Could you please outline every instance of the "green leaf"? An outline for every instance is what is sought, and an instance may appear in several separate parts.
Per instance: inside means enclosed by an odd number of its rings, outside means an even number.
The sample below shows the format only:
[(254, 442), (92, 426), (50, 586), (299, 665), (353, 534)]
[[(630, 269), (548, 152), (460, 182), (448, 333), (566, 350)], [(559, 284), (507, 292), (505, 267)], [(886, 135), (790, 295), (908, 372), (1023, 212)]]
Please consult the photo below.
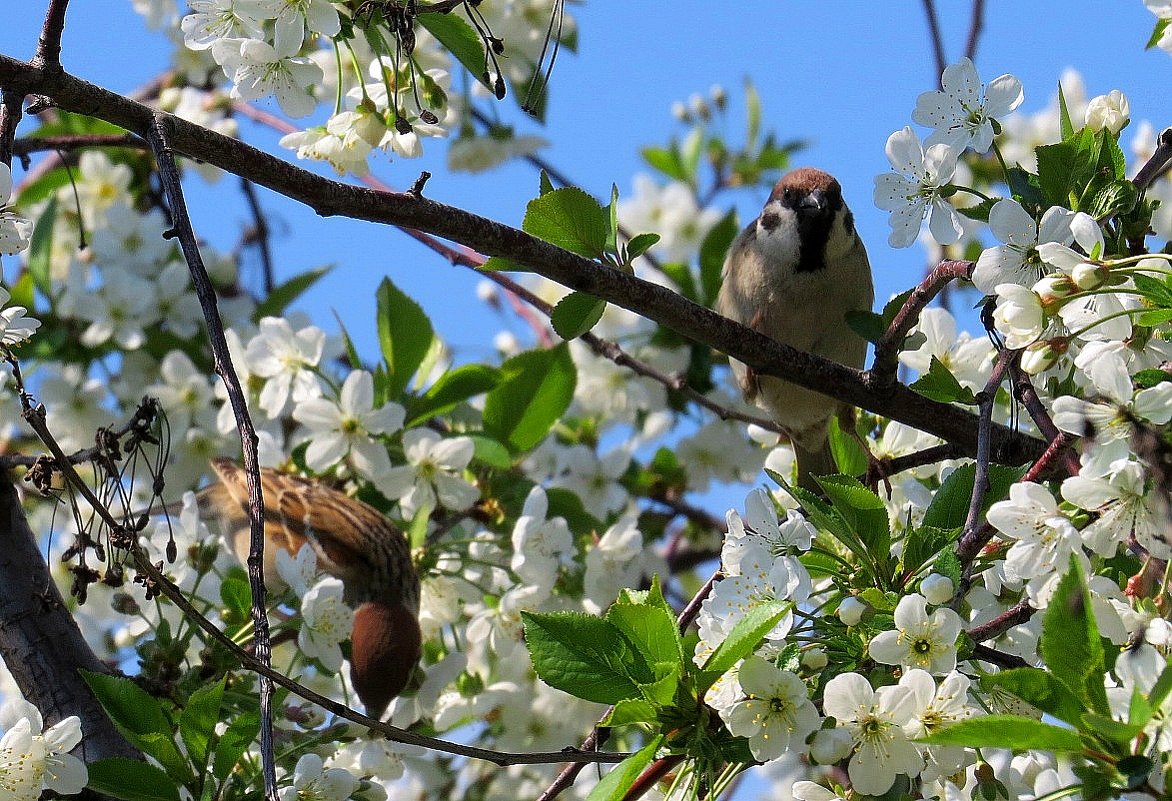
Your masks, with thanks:
[(1106, 671), (1104, 650), (1081, 566), (1072, 554), (1070, 569), (1060, 580), (1054, 596), (1044, 615), (1040, 649), (1046, 665), (1055, 676), (1066, 685), (1086, 708), (1104, 715), (1111, 715), (1103, 680)]
[(705, 132), (701, 126), (695, 126), (684, 139), (680, 148), (681, 156), (681, 161), (684, 167), (686, 177), (684, 181), (694, 186), (700, 160), (704, 150)]
[(1045, 201), (1038, 177), (1020, 167), (1015, 166), (1009, 168), (1007, 172), (1007, 181), (1014, 199), (1018, 200), (1027, 210), (1039, 208), (1045, 206)]
[(387, 397), (396, 399), (402, 394), (411, 378), (428, 353), (434, 337), (433, 328), (427, 316), (416, 302), (396, 287), (388, 278), (384, 278), (376, 291), (378, 334), (381, 351), (386, 365), (388, 378)]
[(848, 432), (842, 430), (841, 425), (837, 416), (833, 416), (830, 421), (829, 432), (829, 445), (837, 468), (840, 473), (848, 475), (863, 475), (869, 467), (868, 455), (860, 443), (857, 437)]
[(500, 256), (492, 256), (478, 269), (488, 272), (532, 272), (530, 268), (508, 258)]
[(541, 168), (539, 175), (539, 195), (544, 195), (554, 191), (556, 187), (553, 184), (546, 170)]
[(568, 294), (557, 303), (553, 310), (550, 318), (554, 329), (563, 339), (570, 340), (587, 333), (602, 317), (606, 308), (606, 301), (587, 293), (574, 291)]
[(661, 237), (658, 233), (641, 233), (632, 237), (627, 244), (627, 250), (628, 258), (632, 261), (645, 253), (652, 247), (660, 241)]
[(1092, 712), (1085, 712), (1081, 717), (1081, 729), (1104, 739), (1113, 741), (1121, 746), (1125, 746), (1143, 731), (1144, 725), (1137, 725), (1116, 720), (1112, 717)]
[(45, 200), (53, 201), (57, 190), (70, 184), (70, 170), (64, 166), (46, 172), (31, 183), (23, 186), (14, 201), (17, 205), (25, 208)]
[(229, 576), (222, 580), (220, 587), (220, 598), (227, 610), (239, 619), (247, 619), (251, 612), (252, 597), (249, 582), (236, 576)]
[(444, 415), (461, 403), (492, 390), (502, 379), (501, 371), (490, 366), (479, 364), (469, 364), (447, 371), (422, 395), (412, 399), (408, 405), (408, 420), (405, 427), (413, 427), (433, 417)]
[(179, 787), (165, 772), (147, 762), (121, 757), (112, 757), (88, 763), (88, 788), (101, 794), (126, 801), (179, 801)]
[[(837, 514), (866, 548), (875, 564), (882, 568), (890, 559), (890, 522), (885, 505), (881, 498), (851, 476), (836, 475), (816, 478)], [(888, 578), (884, 575), (875, 578)]]
[(962, 207), (956, 209), (959, 213), (967, 218), (987, 223), (992, 208), (1001, 198), (989, 198), (972, 206)]
[(216, 736), (215, 728), (219, 720), (226, 679), (222, 677), (219, 681), (199, 687), (189, 696), (180, 713), (179, 732), (196, 769), (197, 773), (202, 773), (209, 756), (209, 745)]
[(636, 724), (655, 723), (658, 718), (658, 707), (647, 700), (641, 699), (625, 699), (615, 704), (603, 720), (600, 725), (611, 727)]
[(1075, 753), (1083, 750), (1078, 732), (1030, 718), (1012, 715), (989, 715), (962, 720), (916, 741), (924, 744), (1004, 748), (1016, 751), (1031, 749), (1053, 751), (1061, 753)]
[(1064, 683), (1047, 671), (1036, 668), (1015, 668), (983, 676), (981, 680), (982, 687), (986, 689), (1001, 688), (1042, 711), (1072, 726), (1078, 726), (1086, 708)]
[(971, 390), (961, 384), (944, 364), (936, 356), (932, 356), (929, 370), (909, 386), (910, 388), (922, 395), (938, 402), (949, 403), (975, 404), (977, 400)]
[(760, 133), (762, 114), (762, 106), (759, 93), (750, 79), (746, 78), (744, 82), (744, 99), (746, 111), (746, 144), (749, 149), (753, 149), (757, 143)]
[(80, 673), (110, 718), (129, 741), (146, 754), (156, 759), (173, 779), (185, 783), (193, 778), (189, 763), (180, 753), (171, 737), (172, 723), (163, 710), (160, 702), (128, 678), (81, 670)]
[(1137, 290), (1142, 296), (1156, 306), (1162, 308), (1172, 307), (1172, 286), (1168, 278), (1161, 279), (1142, 273), (1133, 274), (1133, 279)]
[(1170, 24), (1172, 24), (1172, 19), (1164, 18), (1158, 18), (1155, 24), (1151, 35), (1145, 46), (1145, 49), (1150, 49), (1157, 46), (1165, 34)]
[[(947, 530), (961, 528), (965, 524), (975, 481), (975, 465), (968, 464), (954, 470), (937, 491), (924, 516), (923, 525)], [(989, 487), (981, 506), (981, 519), (993, 503), (1006, 497), (1010, 486), (1024, 475), (1024, 469), (990, 464), (988, 473)]]
[(641, 154), (648, 165), (662, 173), (666, 176), (675, 180), (686, 181), (686, 177), (684, 167), (680, 159), (678, 149), (674, 144), (671, 149), (648, 147), (642, 149)]
[(496, 90), (487, 79), (485, 50), (478, 34), (464, 19), (454, 13), (440, 14), (432, 14), (421, 14), (416, 17), (417, 22), (434, 35), (437, 40), (458, 59), (471, 75), (492, 92)]
[(504, 379), (486, 395), (483, 417), (485, 431), (510, 447), (514, 453), (527, 451), (539, 443), (570, 405), (576, 382), (576, 371), (566, 342), (554, 348), (524, 352), (506, 361), (500, 369)]
[(625, 798), (630, 788), (652, 761), (662, 741), (662, 735), (659, 735), (637, 752), (620, 763), (605, 775), (588, 794), (587, 801), (620, 801)]
[(903, 573), (911, 575), (918, 573), (922, 567), (955, 542), (960, 532), (960, 528), (943, 529), (930, 525), (921, 525), (910, 530), (905, 538), (901, 559)]
[(480, 434), (469, 434), (469, 438), (474, 442), (474, 459), (494, 468), (506, 470), (512, 467), (513, 460), (507, 448), (497, 440)]
[(26, 264), (27, 271), (32, 277), (36, 287), (45, 295), (49, 295), (51, 288), (51, 256), (53, 232), (57, 216), (57, 198), (52, 196), (38, 218), (32, 230)]
[(870, 311), (858, 310), (848, 310), (845, 315), (845, 321), (851, 330), (872, 344), (878, 343), (887, 331), (881, 315)]
[(681, 262), (665, 262), (660, 264), (661, 271), (675, 284), (676, 291), (693, 302), (701, 303), (696, 285), (695, 278), (689, 265)]
[[(707, 659), (702, 669), (704, 673), (710, 677), (713, 682), (739, 661), (754, 652), (763, 639), (792, 608), (792, 602), (771, 599), (750, 609), (735, 625), (727, 637)], [(711, 685), (710, 681), (704, 689)]]
[(600, 258), (605, 251), (609, 228), (607, 213), (594, 197), (575, 187), (568, 187), (549, 192), (529, 202), (523, 221), (523, 230), (535, 236), (571, 252), (592, 259)]
[(605, 252), (614, 254), (618, 252), (618, 241), (619, 237), (618, 226), (618, 213), (617, 208), (619, 200), (619, 195), (617, 185), (612, 182), (612, 190), (609, 204), (606, 210), (608, 217), (608, 223), (607, 237), (605, 247)]
[(255, 322), (264, 317), (273, 316), (281, 316), (294, 301), (315, 284), (333, 268), (329, 266), (313, 269), (299, 274), (277, 286), (257, 305), (252, 317)]
[(639, 659), (616, 627), (606, 620), (581, 613), (538, 613), (522, 612), (526, 641), (536, 674), (549, 685), (583, 699), (612, 705), (626, 699), (643, 697), (637, 684), (654, 680), (649, 667)]
[(673, 615), (665, 609), (653, 605), (632, 603), (621, 598), (606, 612), (605, 619), (628, 640), (631, 646), (637, 650), (648, 664), (667, 663), (683, 664), (684, 656), (679, 631)]
[[(1157, 309), (1141, 313), (1135, 319), (1137, 324), (1143, 326), (1156, 326), (1167, 322), (1172, 321), (1172, 309)], [(1154, 372), (1163, 372), (1158, 370)]]
[(722, 271), (724, 262), (731, 245), (738, 233), (739, 227), (735, 210), (730, 210), (705, 236), (700, 248), (700, 269), (701, 285), (704, 295), (702, 302), (710, 307), (715, 301), (722, 282)]
[(1138, 201), (1139, 194), (1134, 184), (1130, 181), (1122, 179), (1116, 179), (1097, 190), (1087, 205), (1086, 210), (1088, 214), (1097, 220), (1102, 220), (1115, 215), (1126, 214), (1133, 209)]
[(1060, 139), (1065, 141), (1071, 137), (1074, 133), (1074, 129), (1060, 80), (1058, 86), (1058, 96), (1060, 115)]
[(249, 711), (231, 721), (216, 746), (212, 768), (213, 775), (220, 780), (226, 779), (232, 772), (240, 761), (244, 754), (256, 739), (259, 732), (260, 724), (259, 713)]

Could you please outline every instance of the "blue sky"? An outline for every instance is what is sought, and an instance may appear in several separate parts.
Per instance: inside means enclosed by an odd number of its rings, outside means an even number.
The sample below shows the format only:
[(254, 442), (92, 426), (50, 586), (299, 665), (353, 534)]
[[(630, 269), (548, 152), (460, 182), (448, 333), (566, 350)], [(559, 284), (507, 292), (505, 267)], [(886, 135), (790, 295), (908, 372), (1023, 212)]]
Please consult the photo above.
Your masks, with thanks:
[[(558, 58), (547, 128), (542, 131), (506, 100), (500, 111), (523, 132), (539, 132), (554, 143), (543, 155), (587, 190), (605, 199), (613, 182), (628, 195), (633, 174), (643, 169), (637, 151), (683, 131), (670, 114), (670, 104), (720, 83), (728, 88), (734, 107), (730, 136), (738, 132), (742, 81), (751, 77), (762, 95), (766, 122), (782, 141), (798, 138), (811, 142), (797, 161), (830, 170), (840, 179), (872, 256), (879, 302), (914, 282), (924, 267), (922, 251), (888, 249), (886, 215), (871, 204), (873, 177), (888, 168), (882, 147), (889, 133), (909, 123), (917, 94), (934, 87), (937, 75), (921, 3), (805, 0), (727, 4), (682, 0), (667, 5), (642, 2), (594, 2), (571, 8), (581, 30), (579, 53)], [(279, 272), (284, 275), (330, 262), (338, 266), (303, 307), (328, 328), (337, 309), (368, 358), (374, 358), (373, 289), (384, 274), (419, 299), (461, 360), (489, 358), (491, 337), (502, 323), (475, 299), (476, 275), (449, 265), (393, 230), (336, 219), (327, 220), (262, 190), (262, 202), (272, 215)], [(1160, 128), (1172, 122), (1167, 96), (1172, 58), (1161, 50), (1143, 51), (1154, 20), (1139, 0), (1069, 0), (1059, 3), (1023, 3), (989, 0), (976, 65), (985, 80), (1007, 71), (1023, 79), (1026, 111), (1045, 107), (1064, 67), (1079, 69), (1092, 96), (1118, 87), (1128, 93), (1134, 119), (1150, 119)], [(64, 45), (64, 66), (81, 77), (119, 91), (133, 89), (166, 66), (170, 46), (157, 34), (148, 33), (128, 2), (72, 3)], [(532, 169), (520, 163), (477, 176), (446, 174), (441, 145), (430, 139), (424, 159), (377, 164), (375, 174), (395, 186), (408, 187), (423, 168), (435, 173), (426, 190), (429, 196), (518, 226), (538, 182)], [(248, 216), (233, 179), (208, 187), (193, 178), (189, 198), (199, 234), (227, 248)], [(0, 52), (27, 59), (33, 53), (44, 5), (43, 0), (7, 0), (7, 20), (0, 32)], [(938, 4), (948, 60), (960, 57), (968, 27), (969, 3), (944, 0)], [(244, 122), (244, 136), (260, 146), (275, 146), (275, 136)], [(755, 214), (760, 200), (744, 193), (736, 200), (744, 220)]]

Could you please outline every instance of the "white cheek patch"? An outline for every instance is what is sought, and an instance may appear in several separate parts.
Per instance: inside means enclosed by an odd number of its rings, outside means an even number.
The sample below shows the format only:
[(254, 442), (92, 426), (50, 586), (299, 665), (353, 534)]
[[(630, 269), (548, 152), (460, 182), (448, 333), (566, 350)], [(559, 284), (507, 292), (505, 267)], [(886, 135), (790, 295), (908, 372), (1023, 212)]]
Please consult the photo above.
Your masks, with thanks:
[(757, 241), (762, 252), (771, 261), (777, 264), (790, 265), (796, 264), (799, 258), (800, 238), (798, 233), (796, 216), (792, 210), (780, 207), (780, 204), (772, 203), (767, 205), (758, 221), (757, 228)]

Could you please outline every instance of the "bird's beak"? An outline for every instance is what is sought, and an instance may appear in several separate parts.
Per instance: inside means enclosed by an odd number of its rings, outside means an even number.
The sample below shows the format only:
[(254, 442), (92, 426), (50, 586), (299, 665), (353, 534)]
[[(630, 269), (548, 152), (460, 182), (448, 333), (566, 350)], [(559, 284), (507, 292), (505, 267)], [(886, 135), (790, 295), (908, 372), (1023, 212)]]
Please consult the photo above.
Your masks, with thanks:
[(815, 190), (804, 196), (800, 202), (801, 208), (816, 212), (824, 212), (827, 208), (827, 203), (826, 198), (823, 192)]

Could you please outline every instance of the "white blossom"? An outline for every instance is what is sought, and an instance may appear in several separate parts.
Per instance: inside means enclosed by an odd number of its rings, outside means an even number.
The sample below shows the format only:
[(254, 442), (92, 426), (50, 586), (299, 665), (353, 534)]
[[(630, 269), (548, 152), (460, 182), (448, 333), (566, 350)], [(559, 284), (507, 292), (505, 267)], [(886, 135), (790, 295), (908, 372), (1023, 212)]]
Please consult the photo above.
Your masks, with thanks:
[(978, 153), (986, 153), (992, 145), (995, 132), (994, 120), (1002, 118), (1018, 107), (1024, 98), (1021, 81), (1008, 73), (994, 79), (982, 90), (981, 81), (971, 60), (966, 57), (946, 68), (941, 77), (941, 90), (925, 92), (919, 96), (912, 117), (915, 122), (936, 129), (927, 141), (929, 145), (945, 142), (960, 150), (970, 146)]
[(957, 163), (958, 151), (946, 143), (935, 144), (925, 150), (918, 137), (910, 127), (906, 127), (887, 138), (886, 154), (895, 171), (876, 176), (873, 199), (876, 206), (890, 213), (889, 222), (891, 229), (889, 244), (893, 247), (908, 247), (915, 241), (925, 216), (929, 217), (929, 227), (933, 237), (940, 244), (956, 243), (964, 231), (958, 212), (942, 193), (952, 179)]
[(956, 612), (945, 607), (937, 608), (930, 617), (927, 613), (927, 602), (923, 595), (911, 594), (901, 598), (894, 612), (895, 630), (882, 632), (872, 639), (869, 646), (869, 654), (877, 661), (884, 664), (898, 664), (909, 670), (917, 668), (936, 674), (947, 673), (955, 669), (957, 657), (956, 642), (964, 623)]

